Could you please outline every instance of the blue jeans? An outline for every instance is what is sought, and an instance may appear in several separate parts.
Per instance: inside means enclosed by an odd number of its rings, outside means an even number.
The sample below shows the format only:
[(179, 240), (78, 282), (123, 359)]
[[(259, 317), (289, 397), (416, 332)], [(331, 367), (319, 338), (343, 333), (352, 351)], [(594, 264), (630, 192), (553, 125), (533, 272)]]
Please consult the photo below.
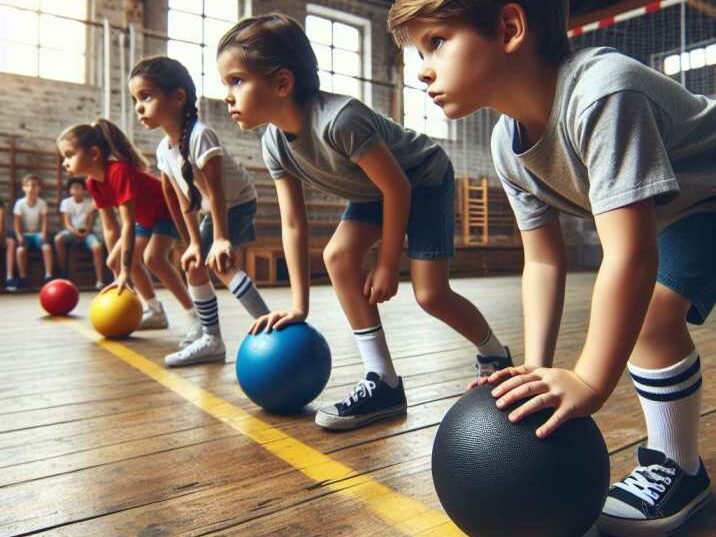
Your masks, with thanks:
[(671, 224), (661, 231), (658, 238), (659, 252), (659, 265), (657, 281), (687, 299), (692, 304), (686, 320), (693, 324), (703, 324), (716, 303), (716, 245), (713, 240), (716, 235), (716, 213), (711, 213), (699, 213), (687, 216)]
[[(440, 259), (452, 257), (454, 253), (455, 197), (455, 181), (452, 166), (450, 166), (445, 175), (442, 184), (437, 186), (418, 186), (412, 188), (409, 219), (407, 224), (408, 254), (411, 259)], [(382, 200), (373, 202), (350, 202), (342, 216), (342, 220), (354, 220), (382, 226), (383, 208)]]

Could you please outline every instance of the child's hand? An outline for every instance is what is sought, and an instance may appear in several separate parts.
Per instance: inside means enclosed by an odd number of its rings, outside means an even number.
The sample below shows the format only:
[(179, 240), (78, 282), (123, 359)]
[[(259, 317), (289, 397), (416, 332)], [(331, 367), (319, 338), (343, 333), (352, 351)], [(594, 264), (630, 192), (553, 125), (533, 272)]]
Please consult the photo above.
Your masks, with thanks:
[(265, 325), (265, 332), (270, 333), (272, 329), (279, 329), (286, 325), (305, 321), (307, 315), (305, 313), (297, 311), (292, 311), (288, 312), (285, 311), (281, 312), (273, 312), (264, 315), (256, 319), (249, 328), (249, 333), (255, 335), (259, 333)]
[(192, 269), (201, 267), (201, 246), (195, 243), (191, 243), (187, 248), (183, 254), (181, 258), (181, 263), (182, 269), (186, 272)]
[(492, 394), (497, 400), (497, 408), (504, 409), (523, 399), (530, 398), (528, 401), (511, 411), (508, 417), (510, 421), (517, 422), (529, 415), (542, 409), (552, 407), (554, 412), (547, 422), (537, 429), (536, 433), (539, 438), (545, 438), (571, 418), (588, 416), (600, 409), (606, 398), (599, 394), (572, 370), (553, 368), (537, 368), (533, 366), (519, 366), (497, 371), (487, 378), (488, 384), (500, 384), (493, 389)]
[(368, 298), (370, 305), (375, 305), (382, 302), (390, 300), (397, 292), (398, 286), (398, 269), (394, 269), (378, 264), (368, 275), (364, 284), (363, 294)]
[(117, 288), (118, 295), (122, 293), (124, 289), (132, 289), (132, 284), (131, 279), (128, 271), (122, 269), (119, 274), (112, 283), (111, 283), (102, 290), (101, 293), (104, 293), (110, 290), (110, 289)]
[(206, 265), (212, 270), (217, 273), (223, 273), (231, 267), (233, 266), (233, 248), (230, 242), (224, 238), (215, 239), (207, 256)]

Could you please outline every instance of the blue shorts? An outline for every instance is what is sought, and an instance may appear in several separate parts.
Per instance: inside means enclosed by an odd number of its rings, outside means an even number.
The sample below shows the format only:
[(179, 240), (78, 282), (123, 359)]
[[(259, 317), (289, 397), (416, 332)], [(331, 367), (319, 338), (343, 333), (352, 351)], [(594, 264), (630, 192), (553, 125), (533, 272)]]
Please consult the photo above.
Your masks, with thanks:
[(145, 227), (138, 223), (135, 224), (135, 236), (151, 237), (154, 234), (159, 234), (169, 236), (179, 241), (180, 236), (172, 220), (170, 219), (160, 219), (155, 222), (154, 227)]
[(87, 249), (91, 250), (94, 244), (101, 244), (101, 243), (95, 234), (91, 233), (87, 234), (84, 239), (80, 239), (73, 233), (66, 229), (60, 232), (58, 236), (62, 238), (67, 245), (76, 243), (80, 243), (84, 245)]
[[(451, 165), (444, 176), (442, 184), (438, 186), (417, 186), (412, 189), (409, 219), (407, 224), (408, 256), (412, 259), (440, 259), (452, 257), (454, 253), (455, 199), (455, 178)], [(350, 202), (342, 215), (342, 220), (354, 220), (382, 226), (383, 208), (382, 200), (374, 202)]]
[[(255, 233), (254, 220), (257, 209), (257, 200), (252, 200), (243, 204), (229, 208), (227, 216), (228, 238), (233, 247), (237, 247), (248, 242), (254, 241), (256, 237)], [(202, 242), (202, 255), (205, 259), (214, 241), (213, 230), (213, 221), (209, 213), (202, 218), (199, 228)]]
[[(49, 244), (49, 237), (47, 241), (43, 242), (41, 236), (40, 232), (24, 232), (23, 237), (25, 242), (24, 246), (28, 251), (37, 250), (41, 250), (43, 244)], [(8, 237), (15, 239), (17, 242), (17, 234), (13, 231), (9, 231)]]
[(659, 252), (659, 265), (657, 281), (685, 298), (692, 304), (687, 316), (687, 321), (693, 324), (703, 324), (716, 303), (716, 249), (713, 242), (716, 235), (716, 213), (711, 213), (699, 213), (684, 217), (663, 229), (658, 236)]

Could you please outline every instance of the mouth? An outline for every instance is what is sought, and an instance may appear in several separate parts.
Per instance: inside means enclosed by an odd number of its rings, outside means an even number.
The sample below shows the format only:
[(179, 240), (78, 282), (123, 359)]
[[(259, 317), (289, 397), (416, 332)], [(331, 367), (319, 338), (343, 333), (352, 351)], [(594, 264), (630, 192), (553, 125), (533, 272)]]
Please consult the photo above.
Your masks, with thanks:
[(429, 92), (429, 95), (435, 105), (439, 106), (443, 106), (445, 99), (445, 95), (442, 93)]
[(145, 125), (147, 125), (151, 122), (150, 121), (147, 117), (140, 116), (139, 118), (139, 122)]
[(230, 117), (235, 120), (237, 120), (241, 115), (241, 113), (235, 110), (229, 110)]

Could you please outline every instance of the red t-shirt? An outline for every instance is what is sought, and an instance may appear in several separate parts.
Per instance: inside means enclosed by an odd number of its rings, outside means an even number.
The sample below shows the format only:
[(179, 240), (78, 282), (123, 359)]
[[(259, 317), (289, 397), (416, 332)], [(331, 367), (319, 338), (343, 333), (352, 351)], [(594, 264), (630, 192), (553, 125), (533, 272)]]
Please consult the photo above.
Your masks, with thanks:
[(160, 180), (152, 175), (134, 168), (127, 163), (116, 161), (109, 161), (104, 181), (98, 181), (91, 177), (86, 180), (87, 189), (98, 208), (116, 207), (130, 201), (134, 202), (136, 220), (141, 226), (149, 228), (153, 227), (157, 220), (171, 219), (164, 197)]

